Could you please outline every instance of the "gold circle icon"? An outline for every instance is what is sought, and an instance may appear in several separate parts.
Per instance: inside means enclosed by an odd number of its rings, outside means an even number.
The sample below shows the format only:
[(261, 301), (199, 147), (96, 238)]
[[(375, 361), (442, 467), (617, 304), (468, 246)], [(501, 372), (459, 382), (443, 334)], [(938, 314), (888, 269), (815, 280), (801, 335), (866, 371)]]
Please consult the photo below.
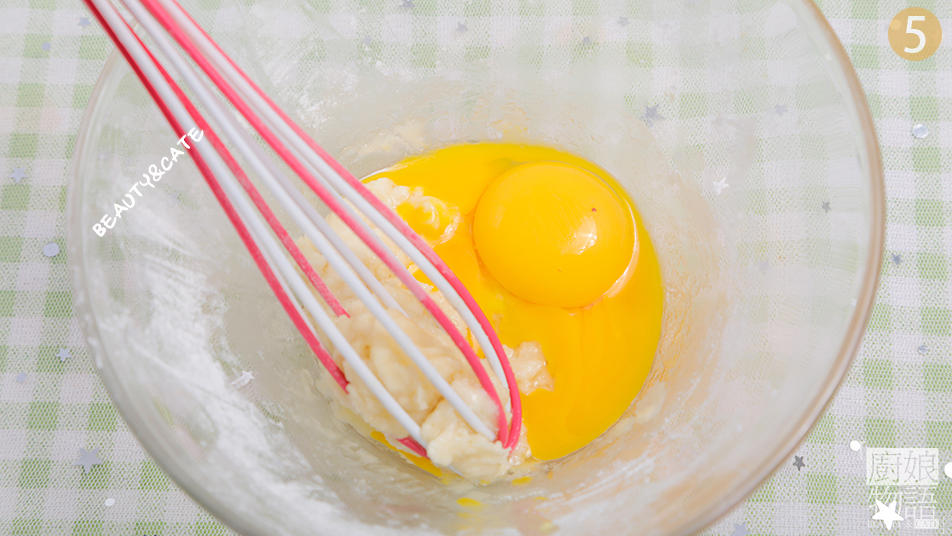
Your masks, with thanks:
[(891, 21), (888, 30), (888, 40), (895, 53), (905, 59), (913, 61), (923, 60), (935, 53), (941, 43), (942, 33), (939, 20), (933, 13), (926, 9), (918, 7), (910, 7), (899, 12)]

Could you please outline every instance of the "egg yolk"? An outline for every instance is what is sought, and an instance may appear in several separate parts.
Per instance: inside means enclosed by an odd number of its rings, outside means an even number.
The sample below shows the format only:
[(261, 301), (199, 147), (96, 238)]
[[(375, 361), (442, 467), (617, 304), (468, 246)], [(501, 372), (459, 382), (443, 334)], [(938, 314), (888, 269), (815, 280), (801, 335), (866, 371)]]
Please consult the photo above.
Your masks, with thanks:
[(533, 458), (550, 461), (576, 451), (603, 433), (624, 414), (643, 385), (652, 363), (660, 335), (663, 295), (659, 266), (651, 241), (631, 201), (608, 173), (584, 159), (551, 148), (507, 143), (478, 143), (452, 146), (406, 160), (366, 177), (366, 182), (384, 177), (439, 200), (429, 211), (405, 202), (396, 212), (433, 245), (434, 250), (466, 286), (489, 319), (503, 344), (514, 348), (527, 341), (540, 345), (553, 387), (522, 394), (523, 422)]
[(529, 302), (562, 307), (581, 307), (595, 302), (615, 283), (630, 262), (634, 249), (634, 228), (630, 212), (614, 192), (594, 175), (580, 168), (560, 162), (540, 162), (516, 166), (500, 176), (488, 187), (478, 203), (474, 216), (473, 233), (475, 249), (490, 274), (510, 293)]

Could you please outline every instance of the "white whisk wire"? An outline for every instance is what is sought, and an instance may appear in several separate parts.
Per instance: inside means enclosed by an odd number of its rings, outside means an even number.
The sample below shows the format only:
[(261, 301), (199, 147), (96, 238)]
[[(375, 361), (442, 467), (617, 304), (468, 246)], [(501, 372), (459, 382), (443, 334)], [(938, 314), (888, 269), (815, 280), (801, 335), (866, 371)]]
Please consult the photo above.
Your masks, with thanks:
[[(140, 22), (178, 73), (219, 126), (219, 130), (235, 145), (264, 183), (307, 229), (310, 223), (279, 184), (260, 158), (260, 152), (244, 131), (237, 125), (235, 119), (223, 109), (211, 92), (206, 83), (176, 52), (170, 40), (142, 6), (134, 1), (123, 2)], [(333, 248), (327, 247), (321, 252), (337, 273), (381, 323), (411, 360), (418, 366), (427, 378), (473, 429), (492, 440), (495, 436), (441, 375), (371, 294), (348, 265), (338, 256)], [(272, 264), (277, 266), (284, 277), (290, 279), (294, 294), (305, 303), (307, 310), (317, 321), (321, 329), (343, 355), (350, 366), (357, 367), (356, 362), (364, 362), (313, 297), (312, 293), (300, 278), (295, 278), (296, 271), (287, 258), (274, 250), (274, 240), (267, 240), (266, 244)], [(223, 184), (229, 185), (232, 198), (246, 199), (231, 174), (226, 172)], [(256, 230), (262, 226), (260, 216), (253, 210), (241, 212), (244, 219), (254, 221)], [(396, 401), (389, 395), (381, 400), (385, 407)], [(386, 409), (391, 412), (404, 411), (397, 405)], [(248, 209), (248, 202), (243, 200), (242, 207)], [(319, 241), (320, 246), (329, 245), (326, 241)], [(363, 381), (369, 380), (361, 375)]]
[[(354, 187), (352, 176), (341, 176), (322, 151), (279, 111), (245, 76), (176, 2), (169, 0), (122, 0), (169, 62), (171, 71), (178, 74), (260, 179), (337, 274), (427, 378), (473, 430), (491, 440), (498, 438), (508, 448), (517, 442), (521, 413), (514, 377), (494, 333), (468, 294), (464, 297), (446, 275), (416, 243), (380, 211), (364, 189)], [(498, 432), (494, 434), (435, 368), (387, 311), (406, 312), (312, 206), (307, 204), (287, 178), (240, 125), (230, 112), (221, 106), (208, 83), (181, 57), (167, 31), (197, 60), (189, 45), (194, 45), (211, 64), (198, 63), (222, 91), (222, 79), (237, 91), (239, 103), (230, 91), (223, 92), (250, 122), (301, 178), (316, 180), (309, 185), (413, 292), (426, 305), (429, 297), (421, 294), (412, 276), (372, 230), (353, 227), (367, 219), (423, 272), (459, 314), (485, 356), (498, 383), (508, 386), (511, 421), (507, 429), (495, 386), (479, 370), (469, 347), (460, 347), (460, 335), (430, 300), (427, 308), (448, 329), (497, 407)], [(419, 426), (387, 390), (349, 343), (291, 262), (264, 220), (278, 233), (274, 220), (261, 213), (263, 201), (223, 146), (195, 145), (212, 178), (199, 166), (209, 183), (217, 181), (266, 263), (272, 270), (278, 288), (301, 318), (307, 314), (377, 400), (403, 426), (416, 445), (399, 440), (419, 454), (415, 446), (426, 449)], [(170, 120), (184, 126), (196, 122), (207, 127), (203, 116), (181, 103), (183, 96), (109, 0), (84, 0), (99, 17), (139, 74)], [(322, 350), (315, 327), (296, 324), (322, 359)], [(169, 17), (191, 42), (186, 44), (159, 16)], [(291, 151), (281, 152), (275, 142), (280, 142)], [(248, 101), (258, 122), (248, 116)], [(226, 151), (227, 165), (219, 151)], [(218, 139), (209, 128), (210, 138)]]

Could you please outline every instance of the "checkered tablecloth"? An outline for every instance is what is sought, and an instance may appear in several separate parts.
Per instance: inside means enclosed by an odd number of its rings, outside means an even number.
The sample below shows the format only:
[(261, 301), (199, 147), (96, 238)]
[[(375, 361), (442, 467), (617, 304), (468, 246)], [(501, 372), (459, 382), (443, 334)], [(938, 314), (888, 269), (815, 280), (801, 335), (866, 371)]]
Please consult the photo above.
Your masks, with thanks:
[[(0, 8), (0, 535), (206, 535), (231, 533), (182, 493), (141, 449), (111, 403), (85, 351), (73, 312), (63, 244), (67, 182), (77, 129), (95, 81), (112, 46), (76, 0), (5, 0)], [(885, 34), (890, 18), (907, 5), (904, 0), (823, 0), (818, 2), (853, 60), (866, 91), (882, 145), (887, 182), (888, 225), (881, 286), (862, 348), (836, 399), (797, 453), (802, 465), (793, 458), (747, 500), (707, 532), (714, 534), (887, 534), (870, 522), (873, 512), (864, 454), (866, 447), (926, 447), (938, 449), (940, 465), (952, 461), (952, 284), (952, 1), (924, 0), (914, 3), (935, 12), (949, 35), (934, 57), (917, 63), (900, 59), (890, 48)], [(932, 498), (940, 529), (932, 530), (899, 524), (902, 535), (952, 534), (952, 478), (940, 475)], [(920, 126), (920, 137), (911, 135), (915, 124)]]

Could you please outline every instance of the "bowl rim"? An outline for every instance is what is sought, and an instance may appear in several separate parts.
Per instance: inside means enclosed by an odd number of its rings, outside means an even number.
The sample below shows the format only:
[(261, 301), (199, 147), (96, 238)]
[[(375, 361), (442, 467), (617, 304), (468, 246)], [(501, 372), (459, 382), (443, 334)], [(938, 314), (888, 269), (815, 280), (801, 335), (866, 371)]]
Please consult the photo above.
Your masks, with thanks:
[(835, 361), (825, 381), (808, 405), (808, 409), (795, 424), (774, 455), (765, 457), (748, 479), (697, 515), (692, 522), (683, 525), (683, 534), (692, 534), (712, 525), (728, 515), (733, 509), (785, 463), (794, 453), (830, 405), (843, 382), (860, 347), (878, 290), (884, 244), (886, 220), (885, 183), (880, 146), (866, 96), (851, 60), (828, 20), (813, 0), (798, 0), (815, 22), (839, 70), (831, 72), (832, 77), (839, 74), (849, 93), (852, 110), (859, 125), (867, 158), (871, 202), (869, 246), (861, 287), (845, 334)]
[[(886, 220), (885, 185), (881, 153), (873, 120), (865, 94), (851, 61), (829, 22), (812, 0), (797, 0), (803, 14), (815, 24), (835, 66), (829, 74), (843, 83), (849, 96), (847, 104), (859, 127), (862, 141), (860, 148), (865, 152), (871, 205), (868, 252), (856, 303), (835, 360), (825, 381), (772, 455), (767, 456), (739, 483), (677, 526), (676, 534), (692, 534), (712, 525), (725, 517), (783, 464), (795, 451), (828, 408), (851, 366), (862, 341), (878, 288), (883, 252)], [(77, 316), (97, 372), (118, 411), (143, 448), (188, 496), (230, 528), (242, 534), (268, 534), (270, 528), (254, 521), (229, 508), (161, 450), (159, 437), (135, 418), (133, 398), (107, 367), (101, 367), (104, 350), (93, 313), (85, 308), (87, 300), (85, 282), (88, 278), (78, 237), (83, 231), (71, 223), (76, 220), (79, 201), (79, 158), (86, 146), (96, 103), (101, 100), (108, 80), (117, 66), (123, 65), (120, 52), (113, 49), (92, 89), (90, 98), (81, 120), (69, 174), (71, 178), (66, 211), (66, 242), (68, 263)]]
[[(185, 467), (175, 464), (171, 456), (167, 456), (159, 447), (161, 438), (136, 418), (138, 412), (133, 408), (135, 399), (108, 367), (102, 367), (104, 351), (94, 314), (87, 306), (86, 281), (89, 277), (84, 267), (80, 235), (84, 230), (72, 224), (78, 216), (79, 194), (79, 156), (85, 151), (96, 103), (101, 99), (110, 76), (117, 67), (125, 65), (120, 52), (114, 48), (107, 59), (93, 87), (78, 129), (78, 135), (69, 172), (69, 189), (67, 197), (65, 242), (67, 251), (67, 261), (72, 289), (74, 311), (78, 311), (78, 321), (95, 368), (120, 416), (132, 432), (140, 446), (161, 468), (170, 477), (174, 484), (199, 506), (210, 513), (227, 527), (239, 534), (269, 534), (268, 526), (258, 523), (230, 509), (189, 473)], [(142, 26), (134, 23), (133, 28), (138, 32)]]

